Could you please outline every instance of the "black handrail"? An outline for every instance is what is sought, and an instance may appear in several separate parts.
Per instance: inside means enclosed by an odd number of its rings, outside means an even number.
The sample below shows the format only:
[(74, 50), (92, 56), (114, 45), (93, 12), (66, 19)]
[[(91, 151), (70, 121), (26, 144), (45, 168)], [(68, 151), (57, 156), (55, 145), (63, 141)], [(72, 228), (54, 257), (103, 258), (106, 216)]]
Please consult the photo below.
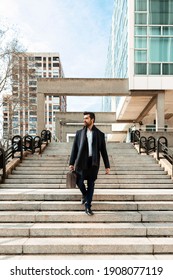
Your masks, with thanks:
[[(161, 160), (159, 159), (164, 158), (166, 159), (171, 163), (172, 167), (172, 176), (173, 174), (173, 150), (169, 148), (168, 147), (168, 141), (166, 137), (162, 136), (158, 138), (157, 143), (157, 160)], [(161, 155), (162, 153), (162, 157)]]
[(23, 147), (25, 151), (31, 151), (29, 152), (34, 153), (33, 137), (31, 135), (27, 135), (23, 137)]
[(141, 152), (148, 154), (148, 141), (146, 137), (145, 136), (141, 136), (143, 137), (140, 137), (139, 142), (139, 153), (143, 153)]
[(41, 143), (42, 145), (41, 137), (39, 136), (35, 136), (33, 139), (33, 148), (35, 153), (36, 149), (39, 149), (39, 153), (41, 154)]
[(47, 146), (49, 140), (51, 143), (51, 132), (48, 130), (44, 130), (44, 132), (40, 134), (43, 136), (45, 133), (46, 137), (47, 138), (43, 138), (39, 136), (35, 136), (34, 139), (32, 136), (28, 135), (24, 136), (23, 138), (19, 135), (14, 136), (12, 139), (12, 144), (5, 152), (3, 148), (0, 148), (0, 170), (2, 170), (2, 175), (1, 173), (2, 180), (3, 182), (6, 177), (6, 164), (9, 162), (10, 158), (20, 158), (21, 161), (23, 157), (23, 150), (25, 151), (29, 151), (32, 153), (33, 153), (37, 150), (39, 150), (39, 153), (41, 153), (41, 146), (43, 142), (44, 144), (46, 139), (46, 144)]
[(48, 144), (48, 141), (51, 142), (51, 132), (48, 130), (45, 129), (41, 131), (41, 139), (42, 143), (44, 143)]
[(153, 136), (149, 136), (148, 139), (148, 154), (152, 152), (155, 152), (156, 150), (156, 140)]
[(140, 131), (138, 130), (132, 130), (130, 136), (131, 134), (131, 141), (133, 144), (138, 143), (139, 143), (140, 139)]
[(20, 158), (21, 161), (23, 157), (23, 152), (22, 141), (22, 137), (19, 135), (17, 135), (13, 137), (12, 140), (12, 158), (14, 158), (14, 154), (17, 152), (18, 152), (18, 155), (16, 156), (15, 157)]
[(5, 157), (5, 153), (3, 148), (0, 148), (0, 170), (2, 170), (2, 174), (1, 175), (2, 181), (4, 181), (6, 174), (6, 168)]

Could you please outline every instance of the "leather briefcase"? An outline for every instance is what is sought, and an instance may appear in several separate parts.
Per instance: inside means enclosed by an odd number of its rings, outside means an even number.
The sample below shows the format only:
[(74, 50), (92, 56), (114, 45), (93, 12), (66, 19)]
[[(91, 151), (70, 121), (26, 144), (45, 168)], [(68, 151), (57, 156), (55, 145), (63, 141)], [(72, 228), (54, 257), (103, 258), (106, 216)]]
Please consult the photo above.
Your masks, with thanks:
[(66, 176), (66, 187), (69, 188), (76, 188), (76, 178), (77, 176), (75, 171), (69, 171)]

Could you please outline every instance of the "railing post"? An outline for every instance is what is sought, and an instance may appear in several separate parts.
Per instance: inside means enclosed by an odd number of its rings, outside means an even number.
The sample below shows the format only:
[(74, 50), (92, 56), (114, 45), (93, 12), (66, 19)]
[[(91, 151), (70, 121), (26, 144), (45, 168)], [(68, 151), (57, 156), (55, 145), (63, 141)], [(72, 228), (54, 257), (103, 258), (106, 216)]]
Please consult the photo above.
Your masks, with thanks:
[(5, 156), (5, 152), (3, 148), (0, 148), (0, 169), (2, 169), (2, 182), (5, 180), (6, 176), (6, 165)]
[(38, 148), (39, 148), (39, 152), (41, 155), (41, 137), (37, 136), (35, 136), (33, 140), (34, 151)]
[(158, 138), (157, 141), (157, 159), (159, 160), (160, 159), (160, 155), (159, 154), (162, 150), (162, 146), (168, 147), (168, 141), (166, 137), (162, 136)]
[(42, 130), (41, 133), (41, 140), (42, 142), (46, 142), (46, 146), (48, 144), (47, 133), (47, 131), (46, 130)]
[(47, 141), (48, 139), (51, 143), (51, 131), (47, 130)]
[(148, 139), (148, 153), (153, 152), (151, 151), (155, 152), (156, 150), (156, 140), (153, 136), (149, 136)]
[(139, 143), (140, 137), (140, 131), (138, 130), (132, 130), (131, 133), (131, 141), (134, 145), (136, 141), (137, 142)]
[[(15, 151), (16, 152), (20, 152), (20, 160), (22, 160), (23, 156), (23, 152), (22, 141), (22, 137), (19, 135), (15, 135), (12, 139), (12, 158), (14, 158)], [(14, 147), (14, 144), (18, 145), (17, 146), (17, 148)]]
[(24, 150), (27, 151), (28, 150), (32, 152), (33, 153), (34, 153), (33, 140), (32, 136), (28, 135), (24, 136), (23, 140), (24, 138)]

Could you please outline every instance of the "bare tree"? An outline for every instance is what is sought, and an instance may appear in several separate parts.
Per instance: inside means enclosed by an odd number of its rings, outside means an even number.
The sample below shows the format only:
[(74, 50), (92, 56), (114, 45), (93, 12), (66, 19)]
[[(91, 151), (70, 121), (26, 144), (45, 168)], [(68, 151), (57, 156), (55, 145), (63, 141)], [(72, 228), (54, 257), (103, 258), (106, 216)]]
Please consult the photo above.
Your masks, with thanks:
[[(11, 133), (12, 127), (11, 125), (14, 114), (15, 108), (20, 101), (21, 104), (21, 99), (17, 97), (12, 96), (12, 88), (14, 80), (14, 76), (15, 60), (17, 64), (19, 53), (21, 56), (21, 54), (25, 55), (25, 50), (18, 40), (18, 32), (12, 27), (7, 26), (7, 25), (0, 21), (0, 121), (0, 139), (3, 143), (4, 142), (2, 138), (3, 132), (3, 110), (4, 106), (5, 108), (10, 111), (8, 113), (9, 123), (7, 139), (11, 137)], [(22, 102), (26, 102), (24, 99)]]

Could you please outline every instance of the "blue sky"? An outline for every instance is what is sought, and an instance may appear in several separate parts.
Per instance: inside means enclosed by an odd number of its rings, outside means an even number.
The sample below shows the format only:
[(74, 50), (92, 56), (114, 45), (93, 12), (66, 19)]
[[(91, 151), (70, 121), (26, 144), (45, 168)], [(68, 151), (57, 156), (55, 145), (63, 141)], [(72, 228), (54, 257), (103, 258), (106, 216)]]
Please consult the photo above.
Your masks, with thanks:
[[(7, 22), (14, 25), (19, 31), (19, 38), (23, 43), (27, 51), (46, 52), (59, 52), (63, 66), (65, 77), (82, 78), (100, 78), (104, 77), (108, 45), (111, 26), (111, 21), (113, 9), (113, 4), (114, 0), (0, 0), (0, 17), (5, 17)], [(78, 111), (89, 110), (100, 111), (101, 107), (101, 98), (85, 97), (80, 98), (72, 97), (68, 97), (68, 111)]]

